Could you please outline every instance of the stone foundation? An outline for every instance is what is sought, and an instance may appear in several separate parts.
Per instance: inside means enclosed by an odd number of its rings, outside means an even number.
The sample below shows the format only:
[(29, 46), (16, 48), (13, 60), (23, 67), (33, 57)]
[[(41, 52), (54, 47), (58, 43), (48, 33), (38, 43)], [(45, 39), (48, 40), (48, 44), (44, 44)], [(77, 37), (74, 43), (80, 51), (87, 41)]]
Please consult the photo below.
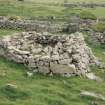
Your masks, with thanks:
[(18, 33), (11, 36), (7, 36), (0, 39), (0, 55), (6, 57), (7, 59), (15, 61), (15, 62), (24, 64), (31, 72), (39, 72), (45, 74), (59, 74), (65, 76), (79, 75), (83, 75), (87, 72), (89, 72), (89, 65), (94, 64), (96, 61), (96, 59), (92, 53), (91, 49), (86, 45), (82, 34), (77, 32), (77, 33), (69, 35), (53, 35), (49, 33), (45, 32), (44, 33), (28, 32), (21, 32), (23, 33)]

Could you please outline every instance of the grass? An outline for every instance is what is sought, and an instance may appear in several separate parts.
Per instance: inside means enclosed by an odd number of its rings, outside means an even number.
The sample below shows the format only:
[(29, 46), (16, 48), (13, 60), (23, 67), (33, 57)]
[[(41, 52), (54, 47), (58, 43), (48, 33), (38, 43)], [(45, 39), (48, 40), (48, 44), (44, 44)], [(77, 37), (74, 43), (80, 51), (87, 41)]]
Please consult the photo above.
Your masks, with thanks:
[(23, 91), (21, 91), (21, 90), (17, 88), (12, 86), (7, 85), (3, 87), (0, 89), (0, 90), (3, 95), (9, 99), (15, 101), (17, 99), (28, 99), (29, 97), (29, 92)]
[[(25, 98), (27, 99), (16, 98), (16, 100), (12, 100), (4, 95), (3, 96), (1, 91), (0, 94), (0, 105), (6, 105), (10, 104), (17, 105), (54, 105), (89, 105), (90, 102), (95, 100), (96, 99), (91, 99), (83, 98), (83, 100), (80, 96), (80, 91), (83, 90), (90, 90), (105, 95), (105, 85), (104, 83), (100, 83), (100, 84), (94, 81), (86, 80), (88, 79), (78, 77), (74, 78), (74, 77), (67, 79), (69, 78), (53, 77), (49, 77), (38, 74), (36, 75), (32, 78), (28, 78), (25, 76), (25, 72), (26, 68), (23, 67), (25, 66), (19, 65), (15, 64), (17, 63), (9, 62), (3, 58), (1, 58), (0, 61), (0, 72), (2, 72), (5, 70), (7, 74), (5, 77), (0, 76), (0, 88), (2, 88), (5, 84), (9, 83), (16, 84), (22, 91), (23, 89), (25, 93), (26, 92), (28, 91), (31, 95), (29, 99)], [(104, 101), (96, 100), (102, 105), (104, 105), (105, 103)]]
[(94, 14), (98, 17), (105, 17), (105, 11), (104, 13), (105, 9), (105, 8), (99, 7), (98, 7), (94, 9), (88, 9), (90, 8), (86, 9), (86, 10), (93, 13)]
[[(61, 4), (61, 3), (64, 3), (64, 0), (40, 0), (40, 1), (39, 0), (24, 0), (28, 2), (35, 2), (35, 3), (48, 4), (51, 3), (51, 4), (58, 3)], [(86, 2), (86, 3), (95, 2), (95, 3), (104, 3), (105, 2), (105, 0), (87, 0), (87, 1), (86, 0), (75, 0), (75, 1), (74, 0), (67, 0), (68, 2), (74, 2), (75, 3), (75, 2), (80, 2), (81, 3), (81, 2)], [(8, 1), (11, 1), (11, 0), (8, 0)], [(7, 1), (7, 0), (6, 0)]]
[(62, 10), (62, 7), (52, 6), (39, 4), (33, 3), (23, 2), (25, 3), (15, 2), (14, 1), (12, 2), (7, 3), (9, 2), (1, 2), (0, 5), (0, 15), (8, 15), (6, 16), (14, 15), (27, 17), (31, 17), (40, 16), (41, 14), (41, 16), (56, 15), (60, 15)]
[(20, 32), (20, 30), (16, 31), (18, 30), (5, 29), (0, 29), (0, 37), (6, 35), (10, 35), (14, 33)]
[[(78, 14), (80, 12), (86, 10), (84, 11), (89, 11), (93, 13), (98, 17), (105, 17), (104, 10), (105, 12), (105, 8), (101, 8), (103, 7), (93, 9), (87, 8), (76, 8), (72, 9), (70, 8), (66, 8), (62, 5), (61, 5), (64, 0), (58, 1), (60, 0), (53, 1), (55, 0), (49, 0), (51, 1), (46, 0), (42, 1), (36, 0), (34, 2), (34, 0), (30, 2), (29, 0), (23, 1), (25, 2), (20, 2), (13, 0), (0, 0), (0, 15), (7, 16), (14, 16), (27, 17), (31, 18), (30, 17), (34, 18), (32, 17), (44, 16), (42, 17), (49, 16), (59, 16), (64, 17), (66, 15), (72, 15), (69, 13), (76, 13)], [(102, 2), (104, 2), (104, 0), (99, 0), (101, 1), (97, 1), (101, 3)], [(76, 2), (81, 1), (85, 1), (83, 0), (76, 0)]]
[[(91, 105), (91, 101), (95, 101), (100, 105), (105, 105), (105, 101), (98, 100), (91, 98), (80, 97), (80, 92), (83, 90), (91, 91), (102, 94), (105, 96), (105, 71), (101, 70), (96, 67), (91, 67), (92, 71), (97, 75), (101, 77), (104, 81), (101, 83), (95, 82), (97, 81), (92, 81), (82, 77), (76, 77), (66, 78), (60, 77), (54, 76), (56, 77), (50, 77), (39, 74), (37, 74), (33, 77), (29, 79), (26, 75), (26, 72), (27, 68), (20, 64), (15, 64), (17, 63), (13, 62), (7, 60), (2, 57), (0, 57), (0, 90), (4, 89), (5, 90), (4, 86), (9, 83), (14, 84), (19, 87), (17, 88), (20, 90), (14, 91), (16, 92), (15, 94), (12, 90), (12, 96), (10, 90), (8, 91), (0, 91), (0, 105)], [(31, 17), (44, 16), (61, 16), (70, 15), (74, 13), (78, 14), (82, 11), (86, 10), (91, 12), (95, 14), (96, 16), (101, 17), (105, 17), (104, 10), (105, 8), (100, 8), (92, 9), (86, 8), (88, 9), (82, 8), (73, 8), (75, 9), (68, 8), (64, 8), (61, 4), (65, 0), (29, 0), (31, 1), (27, 0), (23, 3), (12, 0), (0, 0), (0, 15), (9, 16)], [(105, 56), (103, 52), (105, 51), (101, 46), (95, 46), (89, 45), (92, 49), (95, 55), (99, 58), (105, 63)], [(19, 32), (16, 30), (12, 30), (0, 29), (0, 36), (2, 36), (14, 33), (15, 32)], [(72, 2), (79, 2), (83, 1), (90, 2), (88, 1), (94, 2), (103, 3), (105, 0), (91, 0), (85, 1), (87, 0), (69, 0)], [(27, 93), (27, 91), (30, 95), (29, 98), (22, 98), (20, 94)], [(8, 97), (14, 97), (15, 95), (15, 100), (10, 100), (12, 99)], [(6, 75), (2, 74), (6, 73)]]
[[(77, 77), (68, 78), (56, 77), (50, 77), (39, 74), (37, 74), (33, 77), (32, 78), (28, 78), (26, 75), (26, 72), (27, 68), (20, 64), (15, 64), (17, 63), (13, 62), (7, 60), (2, 57), (0, 57), (0, 89), (3, 89), (4, 86), (9, 83), (17, 85), (21, 91), (18, 91), (20, 92), (22, 91), (24, 93), (28, 92), (30, 95), (31, 96), (27, 99), (28, 98), (22, 98), (16, 91), (16, 94), (9, 94), (9, 96), (7, 95), (8, 91), (4, 92), (0, 91), (0, 105), (91, 105), (92, 100), (93, 101), (97, 101), (99, 104), (100, 105), (105, 105), (105, 102), (100, 100), (98, 100), (91, 98), (83, 98), (80, 96), (80, 92), (83, 90), (87, 90), (102, 94), (105, 96), (105, 76), (104, 78), (105, 73), (97, 68), (98, 67), (92, 67), (92, 69), (95, 73), (103, 78), (104, 82), (100, 83), (100, 86), (96, 81), (92, 81), (82, 77), (83, 78)], [(100, 48), (92, 48), (96, 56), (100, 57), (105, 63), (104, 57), (105, 57), (102, 53), (103, 51), (105, 51)], [(16, 96), (17, 93), (17, 97), (15, 97), (15, 100), (10, 100), (12, 99), (8, 97)], [(3, 32), (1, 31), (9, 31), (0, 29), (1, 33)], [(5, 76), (1, 75), (3, 74), (4, 71), (6, 74)], [(11, 34), (12, 30), (10, 30), (10, 32)], [(5, 33), (3, 34), (9, 34), (7, 33), (9, 32)]]

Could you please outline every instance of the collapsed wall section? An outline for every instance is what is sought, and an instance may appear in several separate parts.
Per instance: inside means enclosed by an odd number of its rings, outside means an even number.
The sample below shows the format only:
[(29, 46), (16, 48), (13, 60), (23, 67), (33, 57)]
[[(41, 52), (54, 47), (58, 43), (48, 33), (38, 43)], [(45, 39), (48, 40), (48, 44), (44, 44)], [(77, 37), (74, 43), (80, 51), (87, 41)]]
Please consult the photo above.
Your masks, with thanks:
[(5, 57), (10, 60), (12, 60), (18, 63), (22, 63), (26, 66), (28, 67), (31, 72), (39, 72), (45, 74), (59, 74), (65, 76), (79, 75), (83, 75), (87, 72), (89, 72), (89, 65), (94, 64), (96, 61), (96, 59), (93, 54), (91, 50), (86, 44), (85, 42), (82, 34), (78, 32), (70, 35), (53, 35), (49, 33), (45, 32), (44, 33), (28, 32), (21, 32), (23, 33), (18, 33), (11, 36), (7, 36), (0, 39), (0, 55)]

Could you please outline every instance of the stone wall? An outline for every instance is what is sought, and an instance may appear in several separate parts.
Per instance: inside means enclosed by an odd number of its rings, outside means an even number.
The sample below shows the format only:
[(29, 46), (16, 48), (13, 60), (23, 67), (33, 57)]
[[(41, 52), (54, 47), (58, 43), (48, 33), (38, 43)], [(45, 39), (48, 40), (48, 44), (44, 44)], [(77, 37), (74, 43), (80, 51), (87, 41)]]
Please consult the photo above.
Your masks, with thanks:
[(30, 20), (9, 20), (9, 18), (7, 17), (2, 17), (1, 15), (0, 20), (0, 28), (11, 29), (20, 29), (26, 31), (32, 31), (43, 32), (47, 32), (45, 31), (50, 32), (52, 32), (53, 33), (62, 31), (62, 27), (63, 28), (61, 24), (63, 23), (57, 24), (59, 23), (53, 23), (49, 21), (44, 21)]
[(101, 7), (105, 7), (105, 6), (104, 2), (103, 4), (99, 3), (88, 3), (82, 2), (84, 3), (80, 3), (76, 2), (78, 3), (64, 3), (64, 6), (67, 7), (71, 7), (76, 8), (74, 7), (79, 7), (92, 8)]
[(88, 28), (91, 24), (96, 23), (96, 21), (87, 19), (87, 20), (80, 19), (79, 17), (71, 16), (70, 18), (70, 22), (67, 21), (63, 22), (56, 22), (46, 21), (30, 20), (24, 20), (18, 19), (20, 20), (16, 19), (10, 20), (9, 17), (6, 17), (0, 16), (0, 28), (7, 29), (21, 30), (25, 31), (29, 31), (44, 32), (57, 33), (61, 32), (72, 33), (79, 31), (81, 31), (81, 28)]
[(92, 44), (98, 46), (96, 45), (100, 45), (103, 44), (104, 46), (105, 42), (105, 32), (96, 32), (92, 30), (89, 30), (87, 33), (89, 37), (89, 40)]
[(90, 71), (89, 69), (89, 65), (92, 64), (96, 63), (96, 59), (92, 53), (91, 49), (86, 45), (82, 34), (77, 32), (77, 33), (69, 35), (53, 35), (49, 33), (45, 32), (44, 33), (28, 32), (21, 32), (23, 33), (18, 33), (11, 36), (7, 36), (0, 39), (0, 55), (5, 57), (18, 63), (21, 63), (28, 67), (31, 72), (39, 72), (45, 74), (59, 74), (65, 76), (80, 75), (84, 75), (85, 73)]
[(98, 32), (94, 32), (93, 36), (92, 34), (93, 41), (96, 37), (96, 41), (100, 43), (101, 44), (105, 44), (105, 32), (102, 33)]

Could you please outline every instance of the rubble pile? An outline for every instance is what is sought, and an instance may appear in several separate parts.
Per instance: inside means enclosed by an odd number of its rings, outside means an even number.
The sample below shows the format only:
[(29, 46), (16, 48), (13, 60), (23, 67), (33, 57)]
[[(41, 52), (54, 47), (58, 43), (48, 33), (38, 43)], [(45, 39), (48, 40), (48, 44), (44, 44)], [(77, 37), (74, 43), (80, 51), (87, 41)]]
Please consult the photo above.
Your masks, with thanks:
[(15, 61), (15, 62), (24, 64), (31, 72), (35, 73), (37, 72), (45, 74), (60, 74), (60, 75), (69, 77), (73, 75), (85, 75), (85, 73), (89, 72), (89, 65), (94, 64), (96, 61), (96, 59), (93, 54), (91, 50), (86, 44), (84, 40), (83, 34), (78, 32), (73, 34), (67, 35), (56, 35), (45, 32), (41, 33), (31, 32), (23, 32), (21, 33), (17, 33), (11, 36), (6, 36), (0, 39), (0, 55), (6, 57), (7, 59)]

